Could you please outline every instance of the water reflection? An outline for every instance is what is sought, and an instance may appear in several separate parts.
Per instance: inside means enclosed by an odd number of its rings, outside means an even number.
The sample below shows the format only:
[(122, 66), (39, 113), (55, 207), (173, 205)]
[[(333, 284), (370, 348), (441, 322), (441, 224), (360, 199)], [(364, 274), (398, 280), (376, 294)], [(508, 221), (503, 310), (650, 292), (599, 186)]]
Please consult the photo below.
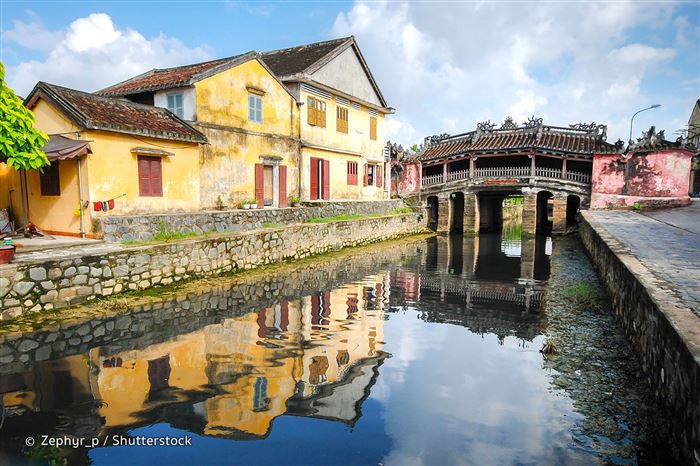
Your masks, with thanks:
[[(523, 239), (517, 249), (512, 234), (475, 237), (440, 237), (372, 251), (365, 256), (333, 261), (309, 270), (294, 270), (264, 279), (236, 281), (129, 311), (127, 315), (78, 324), (1, 343), (0, 389), (5, 415), (0, 438), (3, 454), (13, 458), (37, 452), (22, 447), (25, 436), (68, 434), (103, 438), (114, 433), (192, 433), (197, 440), (191, 450), (179, 452), (175, 462), (206, 458), (208, 463), (222, 463), (234, 451), (242, 463), (260, 460), (263, 448), (266, 462), (338, 464), (418, 461), (411, 451), (421, 444), (432, 457), (425, 464), (456, 462), (469, 449), (473, 458), (485, 445), (508, 444), (495, 458), (500, 462), (552, 460), (551, 450), (508, 437), (537, 426), (537, 441), (555, 442), (563, 452), (567, 448), (566, 423), (561, 416), (572, 411), (566, 402), (550, 396), (538, 351), (543, 326), (538, 312), (549, 267), (546, 238)], [(134, 464), (150, 462), (147, 449), (107, 447), (66, 451), (76, 463), (112, 464), (117, 449)], [(316, 442), (316, 452), (296, 451), (299, 443)], [(529, 405), (540, 411), (531, 421)], [(207, 438), (222, 438), (225, 443), (211, 443)], [(421, 435), (436, 442), (429, 448)], [(239, 440), (265, 439), (257, 444)], [(416, 445), (404, 445), (412, 437)]]

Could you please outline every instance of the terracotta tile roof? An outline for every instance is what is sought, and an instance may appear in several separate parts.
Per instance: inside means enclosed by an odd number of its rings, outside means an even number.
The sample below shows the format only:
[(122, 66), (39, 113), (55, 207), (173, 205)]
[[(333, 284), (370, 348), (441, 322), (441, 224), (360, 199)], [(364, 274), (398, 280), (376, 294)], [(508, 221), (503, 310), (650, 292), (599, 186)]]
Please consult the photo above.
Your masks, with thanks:
[(38, 97), (46, 98), (60, 109), (73, 121), (79, 126), (86, 129), (102, 130), (163, 139), (204, 143), (208, 141), (205, 136), (187, 123), (165, 109), (152, 106), (133, 103), (123, 99), (100, 96), (42, 82), (39, 82), (25, 100), (25, 105), (31, 108)]
[(280, 78), (304, 72), (317, 62), (351, 39), (351, 36), (337, 39), (298, 46), (272, 51), (262, 53), (261, 57), (271, 70)]
[(186, 86), (191, 84), (199, 78), (208, 75), (208, 72), (216, 71), (220, 68), (226, 68), (228, 65), (237, 63), (244, 57), (251, 56), (255, 56), (254, 51), (239, 55), (195, 64), (163, 69), (154, 69), (96, 92), (95, 94), (109, 96), (122, 96), (163, 89)]
[(605, 141), (605, 127), (601, 125), (574, 125), (568, 128), (541, 125), (541, 120), (521, 127), (512, 125), (496, 129), (491, 125), (481, 126), (475, 131), (455, 136), (444, 135), (436, 138), (426, 138), (423, 152), (419, 154), (418, 159), (425, 161), (462, 154), (504, 152), (528, 150), (533, 149), (537, 151), (591, 156), (595, 153), (606, 153), (619, 152), (622, 146), (611, 144)]
[(627, 148), (627, 152), (641, 153), (665, 150), (684, 149), (694, 152), (698, 149), (684, 137), (680, 137), (674, 142), (665, 139), (665, 131), (656, 132), (656, 128), (652, 125), (648, 131), (644, 131), (642, 137), (632, 144)]

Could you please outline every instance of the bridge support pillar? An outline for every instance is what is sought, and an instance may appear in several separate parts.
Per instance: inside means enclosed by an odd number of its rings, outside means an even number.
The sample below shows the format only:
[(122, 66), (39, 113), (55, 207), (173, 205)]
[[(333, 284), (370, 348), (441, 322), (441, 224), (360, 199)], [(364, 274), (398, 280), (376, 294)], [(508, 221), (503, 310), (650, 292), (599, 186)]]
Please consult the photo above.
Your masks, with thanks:
[(553, 199), (553, 212), (552, 233), (557, 234), (566, 233), (567, 207), (567, 198), (566, 194), (561, 195), (556, 193)]
[(531, 235), (523, 235), (521, 239), (521, 247), (520, 278), (531, 279), (534, 277), (534, 268), (536, 252), (536, 238)]
[(523, 195), (524, 199), (523, 203), (522, 224), (522, 236), (533, 236), (536, 234), (537, 220), (537, 192), (527, 188), (523, 188)]
[(478, 234), (480, 221), (479, 204), (477, 194), (469, 192), (464, 193), (464, 209), (463, 230), (464, 234)]
[(437, 232), (449, 232), (449, 228), (451, 219), (450, 210), (450, 201), (448, 195), (443, 196), (438, 196), (438, 215)]

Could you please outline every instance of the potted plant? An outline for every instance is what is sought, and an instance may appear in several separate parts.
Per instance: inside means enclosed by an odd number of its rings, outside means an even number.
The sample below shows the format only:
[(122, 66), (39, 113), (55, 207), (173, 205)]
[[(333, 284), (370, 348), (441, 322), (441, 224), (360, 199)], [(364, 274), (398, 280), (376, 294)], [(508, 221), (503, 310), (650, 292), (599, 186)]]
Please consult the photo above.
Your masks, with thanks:
[(299, 196), (293, 196), (291, 199), (291, 205), (294, 207), (300, 207), (301, 205), (301, 200)]
[(257, 207), (257, 200), (255, 199), (249, 199), (245, 201), (244, 202), (244, 209), (253, 209)]

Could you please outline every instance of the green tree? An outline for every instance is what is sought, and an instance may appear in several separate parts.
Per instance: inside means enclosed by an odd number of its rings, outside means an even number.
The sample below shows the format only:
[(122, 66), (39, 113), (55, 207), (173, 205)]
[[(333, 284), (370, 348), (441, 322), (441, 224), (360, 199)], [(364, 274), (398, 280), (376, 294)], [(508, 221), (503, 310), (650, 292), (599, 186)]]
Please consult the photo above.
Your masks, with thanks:
[(41, 148), (48, 140), (48, 136), (34, 127), (34, 114), (24, 106), (22, 101), (6, 83), (5, 78), (5, 65), (0, 61), (0, 161), (19, 170), (40, 169), (50, 163)]
[(410, 148), (410, 150), (414, 153), (418, 153), (420, 149), (419, 145), (417, 144), (413, 144)]

